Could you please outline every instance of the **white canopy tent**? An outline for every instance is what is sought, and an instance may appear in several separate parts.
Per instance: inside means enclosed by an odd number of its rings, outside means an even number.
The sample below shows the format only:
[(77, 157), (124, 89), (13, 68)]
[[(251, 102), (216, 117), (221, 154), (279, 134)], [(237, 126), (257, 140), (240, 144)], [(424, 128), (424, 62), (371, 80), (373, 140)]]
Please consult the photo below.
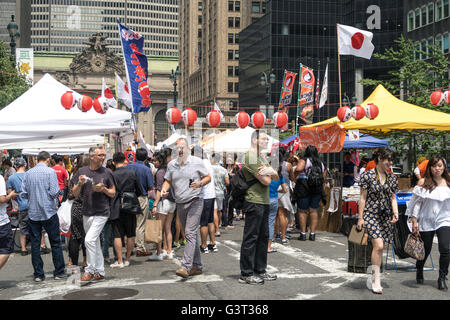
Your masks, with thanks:
[(129, 112), (111, 108), (104, 114), (97, 113), (93, 108), (89, 111), (84, 113), (75, 107), (69, 110), (64, 109), (61, 104), (61, 95), (67, 91), (74, 91), (55, 80), (50, 74), (45, 74), (43, 78), (17, 99), (0, 111), (0, 148), (4, 144), (21, 142), (38, 141), (79, 137), (94, 135), (125, 132), (130, 131), (132, 114)]
[[(251, 144), (251, 136), (255, 129), (250, 127), (247, 127), (243, 129), (239, 128), (234, 130), (228, 130), (223, 134), (203, 140), (200, 144), (204, 151), (210, 152), (227, 153), (243, 153), (247, 152), (250, 148)], [(269, 135), (269, 142), (266, 150), (261, 151), (266, 153), (270, 151), (274, 143), (280, 142)]]
[(185, 136), (175, 132), (169, 138), (162, 142), (157, 143), (156, 148), (156, 150), (160, 150), (164, 148), (162, 147), (173, 147), (178, 139)]
[(99, 135), (91, 135), (89, 136), (75, 137), (55, 139), (48, 139), (35, 141), (6, 143), (0, 144), (0, 149), (42, 149), (40, 150), (49, 149), (69, 149), (80, 148), (87, 149), (92, 146), (103, 145), (104, 143), (104, 137)]
[(62, 155), (69, 155), (88, 154), (89, 150), (89, 148), (73, 148), (75, 149), (68, 148), (64, 148), (50, 149), (47, 148), (43, 149), (23, 149), (22, 152), (23, 155), (28, 155), (35, 156), (39, 154), (39, 152), (43, 151), (47, 151), (51, 155), (55, 154)]

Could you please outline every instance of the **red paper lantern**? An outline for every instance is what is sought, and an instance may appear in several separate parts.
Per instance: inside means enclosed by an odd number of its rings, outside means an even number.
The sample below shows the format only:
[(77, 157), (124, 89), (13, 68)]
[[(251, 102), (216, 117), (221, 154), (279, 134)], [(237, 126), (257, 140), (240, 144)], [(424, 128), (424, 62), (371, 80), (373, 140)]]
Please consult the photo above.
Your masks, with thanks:
[(351, 109), (352, 111), (352, 116), (355, 120), (359, 121), (360, 120), (364, 117), (366, 113), (364, 108), (359, 105), (357, 105)]
[(241, 111), (235, 115), (235, 122), (238, 127), (243, 129), (247, 127), (248, 126), (250, 122), (250, 118), (248, 114), (244, 111)]
[(206, 119), (209, 125), (209, 126), (214, 128), (218, 126), (219, 125), (221, 121), (221, 117), (220, 113), (216, 110), (213, 110), (207, 114)]
[(78, 101), (77, 106), (82, 112), (86, 112), (90, 110), (91, 109), (93, 104), (93, 100), (87, 95), (82, 95), (82, 98)]
[(443, 96), (444, 94), (444, 99), (445, 103), (450, 104), (450, 90), (445, 90)]
[(105, 114), (109, 107), (106, 97), (99, 96), (95, 98), (93, 105), (95, 111), (101, 114)]
[(252, 115), (251, 120), (252, 124), (254, 127), (259, 129), (260, 128), (264, 125), (266, 120), (266, 116), (260, 111), (257, 111)]
[(345, 122), (350, 120), (352, 116), (352, 112), (350, 108), (347, 106), (343, 106), (338, 109), (337, 114), (338, 119), (342, 122)]
[(365, 114), (367, 118), (371, 120), (375, 119), (378, 115), (379, 113), (379, 109), (375, 104), (371, 103), (369, 103), (365, 108)]
[(197, 120), (197, 116), (196, 112), (192, 109), (191, 108), (187, 108), (182, 114), (182, 118), (185, 125), (186, 126), (193, 126), (196, 120)]
[(72, 91), (68, 91), (61, 95), (61, 103), (63, 107), (67, 110), (69, 110), (75, 106), (75, 101), (74, 96)]
[(277, 128), (281, 128), (285, 126), (286, 125), (288, 121), (288, 117), (286, 113), (281, 111), (277, 111), (273, 116), (273, 120)]
[(433, 92), (430, 97), (430, 99), (431, 103), (435, 106), (441, 106), (443, 104), (444, 100), (444, 95), (440, 90)]
[(181, 120), (181, 112), (178, 108), (174, 107), (172, 107), (166, 111), (166, 118), (169, 123), (173, 125), (177, 123)]

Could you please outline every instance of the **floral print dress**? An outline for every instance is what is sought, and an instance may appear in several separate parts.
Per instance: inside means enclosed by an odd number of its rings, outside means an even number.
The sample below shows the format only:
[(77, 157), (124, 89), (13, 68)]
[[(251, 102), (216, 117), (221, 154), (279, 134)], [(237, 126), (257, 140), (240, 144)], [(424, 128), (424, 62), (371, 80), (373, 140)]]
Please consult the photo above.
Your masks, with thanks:
[(392, 208), (392, 196), (396, 194), (398, 190), (398, 179), (394, 174), (386, 173), (386, 180), (384, 184), (381, 183), (375, 168), (362, 174), (360, 178), (360, 187), (367, 190), (367, 196), (363, 216), (366, 229), (370, 238), (373, 239), (382, 238), (384, 242), (388, 243), (392, 242), (393, 225), (389, 222), (392, 218), (393, 211)]

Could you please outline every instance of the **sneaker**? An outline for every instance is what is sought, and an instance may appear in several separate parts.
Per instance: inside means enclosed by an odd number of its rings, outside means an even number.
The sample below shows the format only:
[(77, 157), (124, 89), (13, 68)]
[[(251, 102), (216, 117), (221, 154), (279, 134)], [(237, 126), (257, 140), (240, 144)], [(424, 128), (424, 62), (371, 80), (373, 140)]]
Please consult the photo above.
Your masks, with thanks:
[(123, 267), (127, 267), (130, 266), (130, 261), (124, 261), (123, 265), (125, 266)]
[(41, 277), (35, 277), (34, 280), (36, 282), (43, 282), (45, 280), (45, 276)]
[(174, 255), (173, 251), (169, 253), (166, 253), (165, 259), (170, 260), (174, 259)]
[(54, 280), (65, 280), (68, 278), (63, 274), (61, 275), (54, 276)]
[(186, 242), (186, 239), (180, 241), (181, 246), (185, 246)]
[(262, 285), (264, 284), (264, 280), (262, 277), (254, 276), (255, 275), (249, 276), (243, 276), (241, 275), (239, 279), (239, 283), (244, 283), (254, 285)]
[(212, 252), (218, 252), (218, 248), (217, 248), (216, 244), (209, 244), (208, 246), (208, 250)]
[(306, 241), (306, 234), (301, 233), (298, 239), (298, 240), (302, 241)]
[(289, 244), (289, 240), (287, 239), (282, 239), (281, 242), (281, 244), (285, 245)]
[(200, 252), (206, 254), (210, 253), (209, 252), (209, 246), (208, 246), (204, 248), (202, 247), (200, 247)]
[(191, 276), (201, 275), (203, 273), (201, 269), (198, 269), (194, 267), (192, 267), (189, 273), (190, 277)]
[(173, 247), (178, 248), (182, 247), (180, 246), (182, 245), (178, 242), (173, 242)]
[(163, 255), (162, 253), (159, 255), (156, 254), (156, 252), (154, 253), (150, 256), (149, 256), (148, 260), (151, 261), (162, 261), (163, 259)]
[(310, 233), (309, 240), (311, 241), (315, 241), (315, 234)]
[(118, 261), (115, 262), (109, 266), (112, 268), (124, 268), (124, 263), (118, 263)]
[(260, 277), (262, 279), (266, 281), (273, 281), (277, 279), (277, 275), (270, 274), (266, 272), (265, 273), (259, 274), (258, 273), (258, 277)]
[(161, 254), (163, 257), (164, 260), (166, 258), (168, 254), (167, 254), (166, 250), (162, 250)]
[(291, 235), (287, 233), (286, 236), (287, 239), (290, 239), (291, 237)]
[(80, 281), (84, 282), (88, 282), (92, 280), (93, 280), (94, 276), (95, 275), (88, 272), (85, 272), (83, 276), (81, 277)]
[(93, 280), (94, 281), (101, 281), (105, 280), (105, 277), (104, 276), (99, 274), (100, 273), (95, 273)]
[(185, 278), (185, 279), (189, 277), (189, 273), (187, 271), (184, 267), (182, 267), (177, 270), (176, 271), (176, 275), (181, 276), (179, 277)]

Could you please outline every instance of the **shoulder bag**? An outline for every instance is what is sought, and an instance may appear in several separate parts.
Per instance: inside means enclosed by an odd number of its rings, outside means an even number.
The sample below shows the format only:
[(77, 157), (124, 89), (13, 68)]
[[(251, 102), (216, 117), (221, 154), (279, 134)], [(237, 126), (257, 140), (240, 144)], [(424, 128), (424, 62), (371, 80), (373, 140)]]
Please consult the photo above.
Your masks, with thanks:
[(357, 224), (353, 225), (348, 238), (348, 241), (359, 245), (367, 245), (368, 243), (368, 234), (363, 226), (362, 230), (360, 230), (357, 229)]
[(143, 213), (137, 195), (133, 192), (124, 192), (120, 193), (120, 211), (129, 214), (141, 214)]
[(404, 251), (412, 257), (417, 260), (424, 260), (425, 256), (424, 242), (423, 241), (419, 233), (415, 234), (416, 233), (412, 233), (410, 234), (409, 234), (405, 244)]

